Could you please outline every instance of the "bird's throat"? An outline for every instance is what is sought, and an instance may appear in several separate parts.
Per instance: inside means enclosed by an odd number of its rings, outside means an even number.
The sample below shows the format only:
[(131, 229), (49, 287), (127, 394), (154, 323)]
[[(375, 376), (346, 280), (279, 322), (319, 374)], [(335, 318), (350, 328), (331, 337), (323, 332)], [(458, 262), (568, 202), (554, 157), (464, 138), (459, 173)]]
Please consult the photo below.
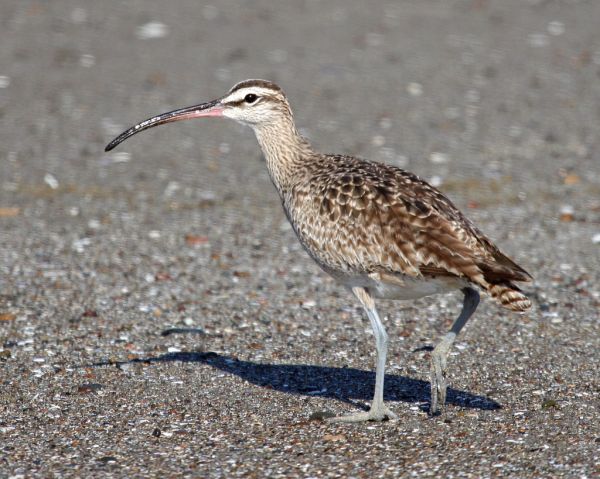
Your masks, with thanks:
[(292, 121), (273, 125), (264, 125), (254, 128), (256, 136), (265, 158), (270, 177), (280, 194), (289, 190), (307, 168), (310, 159), (314, 154), (312, 148), (306, 139), (299, 134)]

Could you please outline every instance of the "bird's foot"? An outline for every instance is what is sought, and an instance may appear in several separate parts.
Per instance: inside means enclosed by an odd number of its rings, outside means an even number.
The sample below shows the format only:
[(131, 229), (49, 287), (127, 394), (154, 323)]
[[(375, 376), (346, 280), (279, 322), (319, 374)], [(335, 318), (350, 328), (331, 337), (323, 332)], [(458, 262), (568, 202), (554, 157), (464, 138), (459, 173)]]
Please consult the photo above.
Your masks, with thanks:
[(399, 417), (383, 404), (382, 405), (376, 406), (372, 405), (369, 411), (334, 417), (326, 419), (329, 422), (337, 422), (354, 423), (370, 421), (380, 422), (379, 421), (395, 420)]
[(437, 415), (442, 413), (445, 409), (447, 388), (446, 375), (446, 357), (436, 348), (432, 354), (431, 359), (430, 372), (431, 390), (430, 415)]

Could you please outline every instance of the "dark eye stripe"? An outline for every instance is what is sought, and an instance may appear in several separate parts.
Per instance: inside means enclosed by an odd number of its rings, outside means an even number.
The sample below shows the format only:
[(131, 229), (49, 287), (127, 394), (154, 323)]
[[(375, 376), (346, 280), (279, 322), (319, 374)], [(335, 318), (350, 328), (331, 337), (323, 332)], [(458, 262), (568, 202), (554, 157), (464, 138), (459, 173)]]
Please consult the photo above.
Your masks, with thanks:
[[(244, 99), (233, 101), (232, 101), (225, 103), (228, 106), (239, 106), (243, 104), (248, 104), (244, 97)], [(257, 99), (253, 102), (250, 104), (254, 105), (261, 101), (262, 98), (261, 97), (257, 97)]]

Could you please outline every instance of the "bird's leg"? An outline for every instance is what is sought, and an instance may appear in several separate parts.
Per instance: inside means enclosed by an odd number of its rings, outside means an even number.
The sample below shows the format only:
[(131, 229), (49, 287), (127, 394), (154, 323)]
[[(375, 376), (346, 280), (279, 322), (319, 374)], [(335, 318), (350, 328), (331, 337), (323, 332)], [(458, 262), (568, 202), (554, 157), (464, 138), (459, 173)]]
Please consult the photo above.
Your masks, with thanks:
[(376, 370), (376, 380), (374, 397), (369, 411), (365, 412), (331, 418), (330, 421), (337, 422), (381, 421), (385, 419), (395, 419), (398, 417), (384, 405), (383, 398), (385, 367), (388, 340), (388, 336), (376, 310), (373, 299), (369, 294), (365, 288), (356, 287), (351, 290), (359, 300), (364, 308), (371, 323), (376, 342), (376, 351), (377, 355)]
[(474, 289), (470, 287), (463, 288), (464, 298), (462, 311), (451, 327), (450, 331), (446, 334), (435, 348), (431, 355), (430, 375), (431, 385), (431, 393), (430, 414), (433, 415), (438, 413), (445, 408), (447, 387), (446, 380), (447, 359), (451, 348), (458, 334), (475, 311), (479, 303), (480, 298), (478, 292)]

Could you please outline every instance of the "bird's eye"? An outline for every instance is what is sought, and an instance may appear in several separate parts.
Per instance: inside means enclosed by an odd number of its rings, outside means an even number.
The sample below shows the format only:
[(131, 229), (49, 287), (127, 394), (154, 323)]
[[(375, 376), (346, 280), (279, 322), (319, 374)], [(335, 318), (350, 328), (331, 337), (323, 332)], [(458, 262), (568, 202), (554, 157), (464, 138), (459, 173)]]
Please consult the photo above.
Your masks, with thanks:
[(257, 99), (258, 98), (256, 94), (250, 93), (244, 97), (244, 101), (249, 104), (250, 104), (254, 103)]

